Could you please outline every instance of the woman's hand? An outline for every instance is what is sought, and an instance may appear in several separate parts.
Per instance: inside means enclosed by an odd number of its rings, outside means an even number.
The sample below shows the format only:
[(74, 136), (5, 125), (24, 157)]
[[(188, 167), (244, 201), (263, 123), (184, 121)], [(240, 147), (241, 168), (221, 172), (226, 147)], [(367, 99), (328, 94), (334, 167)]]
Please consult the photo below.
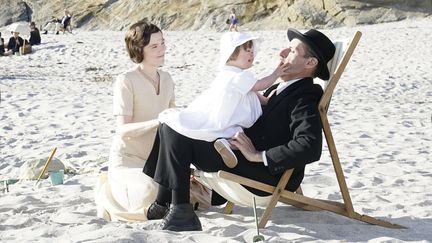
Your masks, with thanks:
[(262, 153), (256, 150), (254, 146), (249, 137), (248, 137), (242, 132), (238, 133), (236, 133), (234, 137), (230, 140), (231, 144), (233, 145), (240, 150), (246, 159), (252, 162), (263, 162), (262, 157)]

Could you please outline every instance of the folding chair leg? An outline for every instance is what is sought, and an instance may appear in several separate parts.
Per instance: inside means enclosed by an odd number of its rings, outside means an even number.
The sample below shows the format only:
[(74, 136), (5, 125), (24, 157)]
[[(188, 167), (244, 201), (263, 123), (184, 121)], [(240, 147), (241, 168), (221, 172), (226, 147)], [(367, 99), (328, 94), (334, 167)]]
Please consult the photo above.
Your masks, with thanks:
[(354, 210), (353, 206), (343, 172), (338, 155), (336, 147), (330, 127), (325, 111), (320, 110), (323, 129), (332, 161), (338, 182), (340, 190), (341, 191), (347, 213), (349, 214), (352, 218), (354, 214)]
[(279, 181), (277, 186), (274, 191), (270, 201), (262, 216), (261, 217), (259, 224), (259, 228), (264, 228), (270, 216), (273, 209), (279, 200), (282, 192), (284, 191), (288, 181), (291, 176), (293, 169), (291, 169), (284, 172), (284, 173)]
[(354, 215), (355, 213), (354, 219), (355, 219), (371, 224), (385, 227), (389, 228), (400, 229), (406, 229), (408, 228), (397, 224), (395, 224), (382, 220), (378, 219), (365, 215), (361, 215), (355, 212)]

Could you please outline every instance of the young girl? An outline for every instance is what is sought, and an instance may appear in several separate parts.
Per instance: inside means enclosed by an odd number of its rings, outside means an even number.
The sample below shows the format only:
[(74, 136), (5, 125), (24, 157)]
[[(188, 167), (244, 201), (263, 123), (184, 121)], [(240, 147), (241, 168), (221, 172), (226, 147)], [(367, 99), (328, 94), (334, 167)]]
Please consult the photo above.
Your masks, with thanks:
[[(160, 122), (164, 123), (177, 132), (189, 138), (211, 142), (216, 140), (215, 147), (221, 155), (228, 167), (232, 168), (237, 165), (237, 160), (230, 148), (227, 140), (218, 138), (230, 138), (235, 134), (252, 125), (262, 113), (261, 105), (266, 103), (268, 99), (256, 92), (266, 89), (274, 83), (284, 72), (286, 65), (280, 63), (272, 74), (257, 81), (248, 70), (252, 65), (258, 49), (258, 38), (250, 36), (246, 34), (237, 32), (228, 32), (222, 35), (220, 45), (220, 71), (215, 79), (211, 84), (210, 88), (206, 90), (191, 103), (187, 108), (180, 111), (160, 114), (159, 117)], [(229, 152), (232, 156), (224, 156), (225, 152)]]
[(239, 31), (237, 29), (238, 20), (236, 16), (235, 10), (236, 9), (232, 8), (230, 13), (229, 20), (230, 20), (229, 31), (237, 31), (235, 32)]

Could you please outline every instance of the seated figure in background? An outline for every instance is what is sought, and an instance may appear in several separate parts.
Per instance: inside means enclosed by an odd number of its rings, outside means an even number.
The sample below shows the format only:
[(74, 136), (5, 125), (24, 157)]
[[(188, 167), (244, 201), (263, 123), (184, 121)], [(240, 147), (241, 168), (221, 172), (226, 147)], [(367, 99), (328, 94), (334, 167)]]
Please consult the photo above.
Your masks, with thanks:
[(56, 32), (57, 35), (60, 27), (60, 20), (58, 19), (54, 16), (52, 16), (52, 18), (48, 21), (43, 29), (44, 30), (43, 34), (47, 34), (49, 30), (52, 30)]
[(4, 40), (1, 36), (1, 31), (0, 33), (0, 56), (3, 56), (5, 52), (5, 47)]
[(29, 38), (30, 45), (39, 45), (41, 42), (41, 38), (40, 33), (38, 28), (36, 27), (35, 22), (31, 22), (30, 25), (30, 40)]
[(7, 45), (8, 52), (11, 52), (11, 54), (16, 54), (14, 53), (19, 52), (19, 48), (23, 46), (24, 42), (24, 40), (19, 36), (19, 32), (12, 32), (13, 34), (12, 38), (11, 36)]
[(59, 30), (63, 31), (64, 34), (67, 29), (69, 33), (72, 33), (72, 29), (70, 24), (72, 15), (70, 13), (68, 10), (64, 10), (64, 15), (61, 20), (60, 22), (60, 26)]

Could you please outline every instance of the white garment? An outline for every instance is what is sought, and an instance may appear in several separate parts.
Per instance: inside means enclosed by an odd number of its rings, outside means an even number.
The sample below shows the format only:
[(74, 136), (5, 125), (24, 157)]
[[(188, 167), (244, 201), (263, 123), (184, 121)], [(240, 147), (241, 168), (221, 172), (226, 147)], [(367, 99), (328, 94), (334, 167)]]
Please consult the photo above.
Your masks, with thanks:
[(251, 127), (262, 113), (261, 105), (257, 96), (251, 89), (257, 81), (250, 72), (231, 66), (224, 66), (209, 88), (193, 101), (187, 108), (177, 112), (167, 113), (158, 115), (160, 122), (165, 123), (178, 133), (190, 138), (211, 142), (218, 138), (230, 138), (237, 132), (241, 132), (245, 128)]
[(49, 30), (55, 31), (59, 31), (61, 27), (61, 23), (55, 22), (56, 23), (50, 22), (42, 29), (45, 31), (51, 31)]

